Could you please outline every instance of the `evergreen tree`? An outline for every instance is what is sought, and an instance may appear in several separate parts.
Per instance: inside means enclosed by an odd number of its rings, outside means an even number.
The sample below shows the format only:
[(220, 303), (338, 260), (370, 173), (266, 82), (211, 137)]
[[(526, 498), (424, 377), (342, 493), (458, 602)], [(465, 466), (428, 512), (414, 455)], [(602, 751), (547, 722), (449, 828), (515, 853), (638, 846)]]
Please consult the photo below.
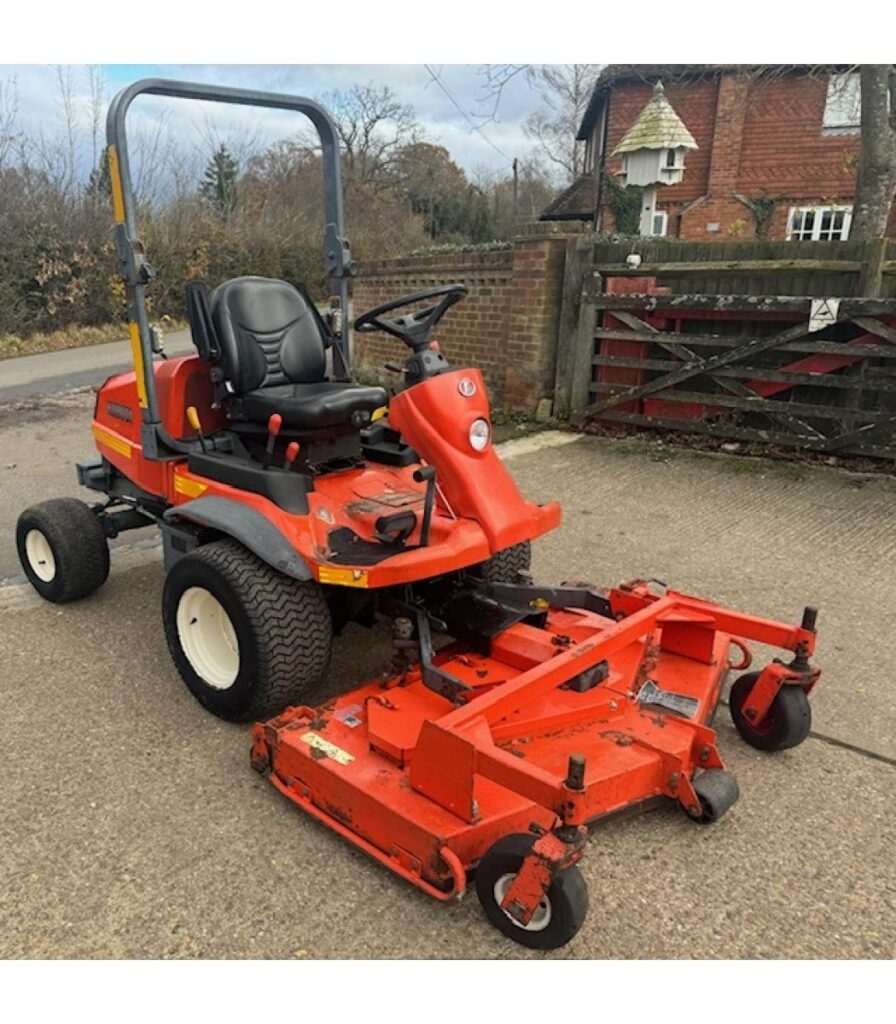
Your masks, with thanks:
[(108, 202), (111, 194), (111, 185), (107, 150), (103, 150), (97, 166), (93, 168), (85, 187), (85, 196), (92, 201)]
[(226, 219), (234, 209), (236, 204), (238, 168), (237, 164), (223, 143), (215, 152), (205, 169), (199, 188), (199, 193), (219, 215)]

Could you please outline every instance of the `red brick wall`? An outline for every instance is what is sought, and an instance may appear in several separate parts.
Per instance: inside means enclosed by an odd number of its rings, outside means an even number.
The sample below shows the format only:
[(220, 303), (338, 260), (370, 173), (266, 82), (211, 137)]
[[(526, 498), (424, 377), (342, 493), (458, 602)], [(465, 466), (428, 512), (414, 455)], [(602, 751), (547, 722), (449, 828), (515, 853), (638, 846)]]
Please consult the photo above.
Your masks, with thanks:
[[(362, 264), (353, 285), (353, 308), (356, 316), (370, 308), (412, 292), (454, 282), (466, 284), (469, 293), (466, 298), (449, 311), (436, 329), (435, 337), (446, 357), (454, 364), (476, 366), (482, 370), (491, 391), (500, 392), (503, 386), (512, 286), (513, 253), (510, 249), (476, 253), (403, 258)], [(401, 341), (381, 332), (367, 334), (353, 333), (353, 361), (367, 370), (379, 370), (385, 362), (402, 363), (410, 351)]]
[[(670, 83), (665, 90), (671, 104), (693, 135), (700, 149), (688, 153), (683, 182), (659, 190), (658, 206), (669, 212), (669, 233), (691, 241), (719, 241), (755, 237), (754, 221), (748, 208), (736, 198), (735, 193), (751, 199), (766, 194), (778, 201), (768, 237), (785, 239), (789, 206), (852, 201), (860, 139), (855, 134), (823, 134), (822, 123), (827, 90), (827, 78), (796, 74), (764, 79), (730, 74), (711, 80)], [(652, 83), (622, 83), (615, 88), (610, 99), (607, 150), (610, 154), (651, 96)], [(621, 169), (621, 159), (608, 157), (607, 170), (612, 173)], [(606, 228), (612, 229), (612, 216), (604, 212)], [(706, 230), (711, 222), (719, 224), (719, 231)]]
[(827, 78), (791, 75), (768, 81), (760, 79), (752, 84), (749, 92), (744, 123), (742, 152), (736, 190), (748, 196), (754, 196), (764, 187), (772, 196), (782, 194), (802, 201), (810, 198), (851, 199), (854, 193), (860, 137), (856, 134), (822, 134), (822, 123), (827, 91)]
[[(468, 296), (447, 313), (434, 335), (446, 357), (453, 365), (478, 367), (483, 371), (493, 403), (510, 409), (533, 409), (539, 400), (553, 392), (557, 336), (567, 236), (557, 224), (537, 224), (513, 242), (512, 249), (403, 258), (362, 264), (353, 286), (353, 307), (356, 314), (399, 296), (441, 284), (459, 282), (468, 286)], [(402, 363), (408, 351), (402, 343), (383, 334), (353, 334), (353, 363), (367, 373), (378, 372), (386, 361)]]

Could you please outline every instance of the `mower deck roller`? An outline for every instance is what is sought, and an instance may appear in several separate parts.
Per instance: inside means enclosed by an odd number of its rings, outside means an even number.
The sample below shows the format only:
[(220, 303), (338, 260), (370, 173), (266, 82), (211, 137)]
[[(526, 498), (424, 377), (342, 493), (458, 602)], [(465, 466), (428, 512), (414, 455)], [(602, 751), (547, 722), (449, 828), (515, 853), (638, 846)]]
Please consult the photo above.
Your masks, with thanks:
[[(492, 637), (488, 653), (454, 642), (433, 659), (442, 674), (462, 684), (452, 701), (436, 691), (417, 663), (371, 682), (318, 708), (296, 707), (253, 729), (252, 762), (290, 800), (405, 878), (442, 901), (462, 896), (470, 870), (477, 870), (477, 890), (487, 916), (510, 938), (534, 948), (554, 948), (569, 941), (584, 921), (588, 893), (575, 865), (583, 854), (587, 822), (660, 795), (674, 801), (697, 823), (714, 823), (738, 797), (737, 783), (725, 772), (711, 726), (734, 642), (741, 652), (749, 639), (795, 652), (791, 667), (775, 664), (761, 674), (773, 693), (767, 709), (785, 684), (799, 688), (804, 699), (818, 676), (805, 662), (814, 647), (814, 631), (743, 615), (672, 590), (660, 597), (641, 580), (603, 594), (590, 591), (577, 607), (548, 607), (542, 590), (531, 588), (530, 621), (520, 620)], [(527, 587), (507, 587), (517, 605)]]

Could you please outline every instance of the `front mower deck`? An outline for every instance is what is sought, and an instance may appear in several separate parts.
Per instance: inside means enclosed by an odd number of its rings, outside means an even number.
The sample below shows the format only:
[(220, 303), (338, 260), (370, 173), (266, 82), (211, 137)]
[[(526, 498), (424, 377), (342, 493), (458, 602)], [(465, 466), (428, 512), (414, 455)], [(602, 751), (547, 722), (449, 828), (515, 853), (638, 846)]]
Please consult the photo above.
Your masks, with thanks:
[(451, 700), (438, 691), (419, 664), (405, 666), (318, 708), (296, 707), (253, 730), (252, 761), (289, 799), (413, 883), (442, 900), (463, 894), (468, 873), (500, 838), (519, 833), (541, 835), (533, 848), (547, 865), (528, 896), (512, 885), (500, 908), (524, 929), (555, 872), (581, 857), (582, 826), (608, 813), (659, 795), (675, 800), (696, 820), (715, 821), (737, 797), (737, 786), (724, 772), (710, 723), (729, 664), (732, 635), (804, 650), (811, 632), (743, 615), (673, 591), (659, 597), (640, 583), (608, 592), (604, 614), (582, 608), (541, 608), (539, 624), (519, 620), (493, 636), (488, 654), (454, 642), (432, 659), (442, 676), (461, 683)]

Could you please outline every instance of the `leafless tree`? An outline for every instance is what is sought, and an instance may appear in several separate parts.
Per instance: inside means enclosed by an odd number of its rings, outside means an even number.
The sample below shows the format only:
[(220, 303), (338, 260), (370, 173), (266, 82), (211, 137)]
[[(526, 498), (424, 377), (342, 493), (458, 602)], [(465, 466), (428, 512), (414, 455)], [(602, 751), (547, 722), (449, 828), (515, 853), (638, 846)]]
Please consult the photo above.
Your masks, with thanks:
[(576, 140), (578, 128), (592, 94), (600, 66), (593, 64), (571, 64), (567, 65), (540, 65), (529, 68), (527, 74), (531, 82), (541, 92), (542, 106), (528, 117), (525, 123), (525, 131), (536, 143), (538, 151), (554, 168), (565, 184), (579, 176), (583, 168), (583, 149)]
[(424, 131), (417, 121), (412, 107), (401, 103), (389, 87), (370, 84), (356, 85), (346, 91), (331, 92), (324, 97), (324, 103), (333, 115), (342, 147), (348, 181), (376, 186), (385, 185), (390, 174), (395, 168), (398, 154), (404, 147), (424, 140)]
[(2, 170), (20, 138), (17, 125), (18, 111), (18, 98), (15, 78), (5, 80), (0, 80), (0, 170)]

